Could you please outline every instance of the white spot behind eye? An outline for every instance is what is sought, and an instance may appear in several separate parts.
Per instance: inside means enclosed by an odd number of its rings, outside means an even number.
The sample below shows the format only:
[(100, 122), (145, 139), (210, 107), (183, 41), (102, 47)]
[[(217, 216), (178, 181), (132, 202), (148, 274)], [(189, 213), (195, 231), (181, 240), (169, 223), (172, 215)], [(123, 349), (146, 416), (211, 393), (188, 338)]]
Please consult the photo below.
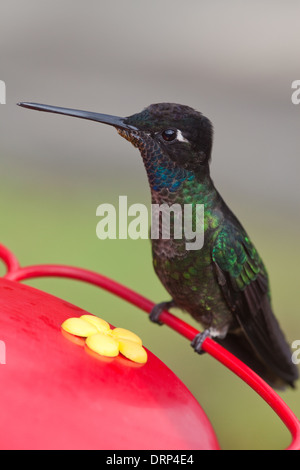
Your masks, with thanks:
[(182, 132), (178, 129), (177, 128), (177, 133), (176, 137), (178, 141), (183, 142), (188, 142), (188, 140), (183, 137)]

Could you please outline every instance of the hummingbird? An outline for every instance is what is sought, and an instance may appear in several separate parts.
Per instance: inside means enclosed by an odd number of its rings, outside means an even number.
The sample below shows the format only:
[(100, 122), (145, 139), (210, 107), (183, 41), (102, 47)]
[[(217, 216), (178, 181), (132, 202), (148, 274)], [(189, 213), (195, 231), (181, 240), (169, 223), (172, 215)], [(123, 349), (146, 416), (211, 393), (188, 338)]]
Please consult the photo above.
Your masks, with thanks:
[(212, 338), (244, 362), (274, 388), (284, 389), (288, 384), (293, 388), (299, 372), (291, 359), (291, 351), (272, 309), (268, 275), (262, 259), (241, 223), (227, 205), (216, 188), (210, 175), (210, 167), (213, 139), (213, 127), (211, 121), (201, 113), (188, 106), (172, 103), (152, 104), (140, 112), (127, 117), (122, 117), (34, 103), (17, 103), (25, 108), (77, 117), (102, 123), (115, 127), (119, 134), (139, 149), (147, 173), (151, 194), (152, 204), (178, 204), (182, 207), (186, 204), (202, 204), (204, 208), (204, 242), (202, 248), (187, 250), (184, 236), (180, 239), (171, 235), (168, 239), (161, 237), (151, 240), (154, 270), (172, 299), (157, 304), (150, 314), (150, 320), (160, 323), (159, 316), (164, 309), (175, 307), (189, 314), (205, 329), (194, 338), (192, 345), (196, 352), (203, 353), (202, 345), (207, 337)]

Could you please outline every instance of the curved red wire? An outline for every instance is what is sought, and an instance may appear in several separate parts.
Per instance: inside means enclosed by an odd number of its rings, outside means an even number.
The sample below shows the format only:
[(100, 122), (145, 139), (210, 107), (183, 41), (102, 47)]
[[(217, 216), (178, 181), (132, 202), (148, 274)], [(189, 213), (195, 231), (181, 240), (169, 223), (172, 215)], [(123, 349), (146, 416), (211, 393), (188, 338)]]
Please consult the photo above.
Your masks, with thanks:
[(0, 260), (2, 260), (6, 266), (7, 270), (7, 273), (11, 273), (17, 271), (20, 267), (19, 262), (15, 255), (3, 245), (0, 244)]
[[(60, 277), (69, 278), (86, 282), (106, 290), (149, 313), (155, 304), (146, 298), (132, 290), (113, 280), (95, 272), (75, 267), (60, 265), (38, 265), (21, 268), (15, 256), (7, 248), (0, 244), (0, 257), (6, 265), (7, 271), (5, 278), (12, 281), (19, 281), (32, 278), (41, 277)], [(203, 349), (237, 375), (243, 380), (261, 396), (277, 414), (289, 430), (292, 436), (292, 441), (287, 450), (300, 450), (300, 422), (296, 416), (276, 392), (260, 377), (241, 361), (232, 354), (210, 338), (207, 338), (203, 343)], [(163, 311), (160, 317), (160, 320), (174, 330), (191, 341), (199, 331), (167, 311)]]

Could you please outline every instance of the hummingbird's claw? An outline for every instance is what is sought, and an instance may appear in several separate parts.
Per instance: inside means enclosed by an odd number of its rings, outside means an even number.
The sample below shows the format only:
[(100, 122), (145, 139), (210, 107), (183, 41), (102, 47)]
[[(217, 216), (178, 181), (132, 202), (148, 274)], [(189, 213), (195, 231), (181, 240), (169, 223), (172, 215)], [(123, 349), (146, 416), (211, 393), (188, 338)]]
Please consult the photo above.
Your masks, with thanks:
[(203, 342), (204, 342), (206, 338), (211, 338), (211, 333), (209, 328), (202, 332), (198, 333), (194, 338), (191, 343), (192, 348), (193, 346), (194, 351), (198, 353), (199, 354), (204, 354), (205, 352), (202, 348)]
[(152, 322), (156, 323), (160, 326), (164, 324), (160, 321), (159, 322), (159, 318), (161, 314), (164, 310), (167, 310), (175, 306), (175, 302), (172, 300), (170, 301), (166, 301), (155, 305), (151, 311), (149, 317)]

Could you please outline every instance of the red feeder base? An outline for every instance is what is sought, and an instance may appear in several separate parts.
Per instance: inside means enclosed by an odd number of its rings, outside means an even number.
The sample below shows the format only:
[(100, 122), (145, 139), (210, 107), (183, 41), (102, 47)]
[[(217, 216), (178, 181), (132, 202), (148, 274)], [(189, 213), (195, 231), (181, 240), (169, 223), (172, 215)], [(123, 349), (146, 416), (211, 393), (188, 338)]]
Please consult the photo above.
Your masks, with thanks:
[(1, 406), (0, 423), (0, 449), (186, 449), (218, 449), (219, 445), (211, 425), (199, 404), (180, 380), (158, 358), (148, 351), (148, 362), (144, 365), (135, 364), (121, 356), (114, 358), (104, 358), (92, 356), (81, 346), (73, 343), (62, 334), (61, 323), (69, 317), (80, 316), (86, 312), (62, 300), (33, 288), (13, 281), (0, 279), (0, 335), (1, 345), (0, 370), (1, 376), (0, 399)]

